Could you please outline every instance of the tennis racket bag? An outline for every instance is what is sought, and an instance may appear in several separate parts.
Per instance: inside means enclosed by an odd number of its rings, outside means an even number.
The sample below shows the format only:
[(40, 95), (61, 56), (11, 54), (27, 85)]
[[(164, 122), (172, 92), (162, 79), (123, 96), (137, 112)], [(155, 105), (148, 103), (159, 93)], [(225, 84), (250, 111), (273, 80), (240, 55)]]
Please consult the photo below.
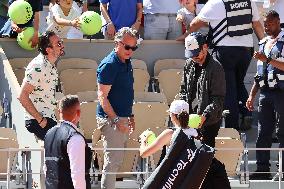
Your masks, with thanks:
[(212, 160), (214, 156), (214, 149), (202, 143), (198, 140), (192, 137), (190, 139), (181, 129), (175, 130), (172, 140), (172, 142), (167, 153), (162, 161), (158, 167), (154, 171), (146, 181), (142, 189), (196, 189), (200, 188), (210, 166)]

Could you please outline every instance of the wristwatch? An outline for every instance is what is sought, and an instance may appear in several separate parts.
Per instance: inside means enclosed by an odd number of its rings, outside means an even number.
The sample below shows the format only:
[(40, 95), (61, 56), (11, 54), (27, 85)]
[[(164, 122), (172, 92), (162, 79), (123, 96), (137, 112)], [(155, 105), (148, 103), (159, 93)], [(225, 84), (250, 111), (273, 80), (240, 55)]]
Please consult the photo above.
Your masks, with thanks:
[(120, 118), (118, 116), (113, 119), (113, 123), (116, 124), (119, 120)]

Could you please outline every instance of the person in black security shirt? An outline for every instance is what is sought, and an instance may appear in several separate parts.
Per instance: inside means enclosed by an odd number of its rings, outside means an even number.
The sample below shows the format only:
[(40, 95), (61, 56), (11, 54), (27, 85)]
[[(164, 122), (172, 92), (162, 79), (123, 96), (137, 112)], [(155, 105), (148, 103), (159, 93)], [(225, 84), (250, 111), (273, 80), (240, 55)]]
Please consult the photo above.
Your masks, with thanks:
[[(253, 86), (246, 104), (249, 110), (253, 112), (254, 108), (253, 105), (257, 91), (260, 89), (259, 105), (258, 112), (258, 137), (256, 143), (256, 148), (271, 148), (272, 144), (272, 134), (275, 130), (275, 126), (278, 125), (279, 129), (277, 134), (280, 145), (279, 144), (279, 149), (284, 147), (284, 90), (284, 31), (280, 27), (280, 22), (279, 15), (276, 11), (271, 11), (266, 14), (264, 21), (265, 32), (267, 33), (267, 37), (260, 41), (259, 51), (254, 53), (254, 58), (258, 60), (257, 65), (257, 72)], [(270, 151), (256, 151), (257, 168), (256, 173), (250, 175), (250, 179), (259, 180), (264, 180), (271, 179), (270, 173), (259, 173), (262, 172), (270, 172)], [(277, 116), (275, 120), (275, 112)]]
[(89, 170), (91, 166), (91, 151), (87, 144), (85, 139), (83, 135), (78, 132), (77, 127), (80, 117), (80, 105), (79, 101), (78, 96), (74, 95), (69, 95), (60, 100), (59, 106), (59, 110), (61, 122), (58, 126), (54, 127), (47, 132), (44, 143), (45, 152), (46, 172), (46, 189), (91, 189)]

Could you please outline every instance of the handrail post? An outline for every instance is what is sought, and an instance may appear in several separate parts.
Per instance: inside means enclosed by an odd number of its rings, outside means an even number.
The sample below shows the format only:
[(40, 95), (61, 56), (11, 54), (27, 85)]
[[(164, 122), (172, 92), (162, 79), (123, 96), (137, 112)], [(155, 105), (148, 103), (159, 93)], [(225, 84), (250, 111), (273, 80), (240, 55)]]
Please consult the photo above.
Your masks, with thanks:
[(32, 189), (33, 182), (32, 175), (31, 163), (32, 165), (31, 160), (31, 151), (27, 150), (26, 153), (26, 166), (27, 170), (26, 168), (27, 174), (27, 187), (28, 189)]
[(10, 148), (8, 148), (8, 154), (7, 169), (7, 189), (10, 189)]
[(22, 184), (26, 184), (27, 182), (26, 167), (26, 152), (24, 151), (23, 150), (21, 154), (22, 156), (22, 170), (23, 176), (22, 174), (23, 177)]
[(248, 160), (248, 150), (245, 148), (247, 148), (246, 141), (246, 135), (245, 133), (241, 133), (241, 140), (243, 144), (244, 148), (243, 155), (244, 167), (243, 165), (244, 171), (245, 172), (241, 172), (241, 183), (243, 183), (243, 180), (245, 184), (249, 184), (249, 175)]
[(45, 176), (44, 169), (45, 161), (44, 163), (45, 157), (44, 150), (41, 150), (40, 152), (41, 156), (41, 160), (40, 175), (40, 185), (42, 189), (43, 189), (47, 188), (45, 186)]

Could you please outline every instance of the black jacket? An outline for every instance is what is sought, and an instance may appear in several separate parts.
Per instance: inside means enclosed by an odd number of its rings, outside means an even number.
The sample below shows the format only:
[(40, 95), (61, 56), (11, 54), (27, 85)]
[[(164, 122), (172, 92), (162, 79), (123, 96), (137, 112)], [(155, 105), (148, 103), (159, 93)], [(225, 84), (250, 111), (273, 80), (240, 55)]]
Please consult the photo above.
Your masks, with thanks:
[(204, 125), (211, 125), (220, 121), (222, 114), (225, 95), (226, 88), (224, 71), (220, 63), (211, 56), (208, 52), (205, 62), (202, 67), (201, 73), (199, 78), (195, 79), (195, 69), (196, 63), (191, 59), (187, 59), (184, 68), (183, 76), (179, 95), (180, 99), (184, 100), (189, 103), (191, 109), (193, 110), (191, 106), (194, 99), (192, 99), (192, 88), (197, 85), (196, 93), (197, 101), (198, 99), (197, 111), (190, 113), (195, 113), (203, 115), (207, 118)]

